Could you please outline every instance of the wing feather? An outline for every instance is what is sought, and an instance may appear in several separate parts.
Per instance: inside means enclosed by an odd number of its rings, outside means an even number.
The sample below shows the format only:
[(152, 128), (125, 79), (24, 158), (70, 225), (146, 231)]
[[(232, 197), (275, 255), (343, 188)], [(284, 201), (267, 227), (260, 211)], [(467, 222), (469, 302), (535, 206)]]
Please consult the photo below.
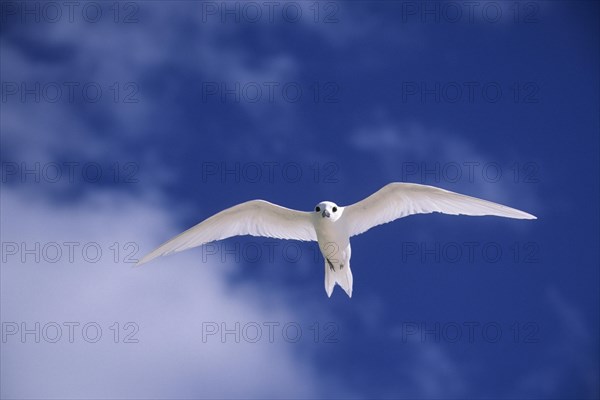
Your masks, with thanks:
[(481, 216), (488, 215), (520, 219), (536, 219), (536, 217), (525, 212), (499, 204), (426, 185), (407, 183), (390, 183), (367, 198), (345, 208), (344, 215), (351, 237), (360, 234), (376, 226), (390, 222), (400, 218), (415, 214), (440, 213), (455, 215)]
[(246, 235), (305, 241), (316, 241), (317, 237), (309, 213), (290, 209), (273, 204), (263, 200), (252, 200), (226, 209), (214, 215), (166, 242), (140, 260), (136, 265), (141, 265), (157, 257), (177, 252), (234, 236)]

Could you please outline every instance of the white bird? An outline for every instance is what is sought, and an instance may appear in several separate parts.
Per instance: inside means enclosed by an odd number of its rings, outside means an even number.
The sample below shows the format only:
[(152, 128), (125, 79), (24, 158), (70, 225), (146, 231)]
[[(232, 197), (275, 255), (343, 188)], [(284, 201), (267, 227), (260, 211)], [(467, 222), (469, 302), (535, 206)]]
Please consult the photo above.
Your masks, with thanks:
[(483, 216), (488, 215), (519, 219), (537, 219), (533, 215), (510, 207), (430, 186), (410, 183), (390, 183), (370, 196), (352, 205), (343, 207), (329, 201), (322, 201), (316, 205), (313, 212), (306, 212), (290, 209), (262, 200), (253, 200), (225, 209), (166, 242), (140, 260), (138, 266), (155, 258), (238, 235), (246, 235), (305, 241), (317, 241), (325, 262), (325, 292), (330, 297), (336, 284), (340, 285), (350, 298), (352, 296), (353, 280), (350, 264), (351, 252), (350, 237), (363, 233), (372, 228), (413, 214), (442, 213), (455, 215)]

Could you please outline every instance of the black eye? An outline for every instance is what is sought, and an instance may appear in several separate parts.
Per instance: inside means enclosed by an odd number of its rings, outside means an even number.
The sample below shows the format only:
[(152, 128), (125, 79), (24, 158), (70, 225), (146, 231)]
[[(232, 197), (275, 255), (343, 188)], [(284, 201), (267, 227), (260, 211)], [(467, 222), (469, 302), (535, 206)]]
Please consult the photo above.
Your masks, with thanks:
[(316, 212), (320, 212), (321, 211), (319, 206), (318, 205), (315, 209)]
[(337, 207), (333, 207), (332, 210), (334, 212), (338, 211), (337, 210)]

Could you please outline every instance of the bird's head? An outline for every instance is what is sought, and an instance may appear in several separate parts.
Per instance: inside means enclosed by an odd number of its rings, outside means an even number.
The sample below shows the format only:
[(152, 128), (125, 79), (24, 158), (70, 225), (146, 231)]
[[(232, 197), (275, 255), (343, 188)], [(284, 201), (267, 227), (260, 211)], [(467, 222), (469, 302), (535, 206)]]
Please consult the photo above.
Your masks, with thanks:
[(337, 221), (343, 213), (344, 207), (337, 206), (335, 203), (327, 201), (323, 201), (315, 206), (314, 211), (319, 218), (326, 219), (333, 221)]

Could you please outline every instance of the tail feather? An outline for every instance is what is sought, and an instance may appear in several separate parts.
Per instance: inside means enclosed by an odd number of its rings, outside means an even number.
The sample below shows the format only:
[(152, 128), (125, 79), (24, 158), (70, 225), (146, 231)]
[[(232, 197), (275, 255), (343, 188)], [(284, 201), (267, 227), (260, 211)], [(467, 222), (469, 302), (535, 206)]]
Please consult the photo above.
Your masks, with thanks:
[(353, 282), (353, 278), (349, 262), (347, 262), (347, 265), (343, 264), (335, 265), (325, 258), (325, 289), (328, 296), (330, 298), (336, 284), (338, 284), (346, 293), (351, 299), (352, 296)]

